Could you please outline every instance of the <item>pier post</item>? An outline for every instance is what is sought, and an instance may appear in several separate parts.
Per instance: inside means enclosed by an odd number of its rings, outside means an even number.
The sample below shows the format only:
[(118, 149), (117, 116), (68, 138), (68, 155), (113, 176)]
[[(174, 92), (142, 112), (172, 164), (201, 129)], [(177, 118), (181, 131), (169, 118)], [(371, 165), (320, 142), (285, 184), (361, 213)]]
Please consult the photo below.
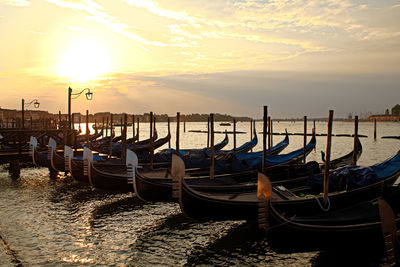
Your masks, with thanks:
[(270, 129), (271, 131), (270, 124), (271, 118), (272, 117), (268, 116), (268, 132), (267, 130), (268, 134), (267, 136), (268, 140), (268, 154), (270, 153), (271, 145), (271, 133)]
[(304, 127), (303, 144), (303, 163), (306, 163), (306, 153), (307, 137), (307, 116), (304, 116)]
[(186, 115), (184, 118), (184, 134), (186, 131)]
[[(250, 140), (251, 142), (253, 135), (252, 137), (253, 133), (253, 121), (251, 118), (250, 123)], [(253, 148), (251, 148), (251, 152), (253, 152)]]
[(329, 167), (330, 163), (331, 145), (332, 128), (333, 116), (334, 111), (333, 110), (329, 110), (328, 125), (327, 140), (326, 151), (325, 164), (324, 175), (323, 194), (323, 198), (324, 206), (327, 207), (328, 205), (328, 201), (329, 181)]
[(214, 179), (214, 115), (212, 112), (210, 115), (210, 125), (211, 135), (210, 146), (211, 150), (210, 157), (210, 179)]
[(273, 121), (271, 118), (270, 123), (270, 137), (271, 135), (270, 139), (271, 137), (271, 147), (273, 147)]
[(376, 135), (377, 125), (377, 121), (378, 120), (374, 119), (374, 140), (376, 140), (377, 134)]
[(123, 115), (123, 131), (121, 132), (122, 138), (122, 144), (121, 159), (126, 159), (126, 151), (127, 143), (126, 145), (127, 135), (127, 115), (125, 112)]
[[(168, 117), (167, 125), (168, 129), (168, 134), (170, 134), (170, 117)], [(171, 141), (170, 140), (172, 139), (169, 139), (168, 142), (168, 148), (171, 148)]]
[(139, 139), (139, 135), (140, 137), (139, 132), (140, 119), (138, 116), (137, 121), (137, 133), (138, 137), (137, 142), (138, 142), (140, 138)]
[[(132, 114), (132, 137), (134, 138), (136, 136), (135, 121), (135, 116), (136, 115)], [(136, 140), (134, 140), (133, 144), (135, 144)]]
[(233, 150), (234, 148), (234, 153), (236, 153), (236, 119), (234, 119), (233, 122), (233, 136), (234, 142), (234, 146)]
[(176, 128), (177, 126), (176, 131), (176, 153), (179, 157), (179, 133), (180, 117), (180, 112), (177, 112), (176, 121), (177, 125)]
[(208, 117), (207, 120), (207, 147), (210, 147), (210, 117)]
[[(150, 143), (150, 169), (153, 169), (154, 153), (154, 142), (153, 138), (151, 138)], [(156, 117), (154, 116), (153, 120), (153, 124), (154, 132), (155, 132)]]
[(268, 121), (268, 108), (269, 107), (265, 106), (263, 108), (263, 148), (262, 165), (262, 172), (265, 173), (265, 162), (266, 158), (267, 140), (266, 140)]
[(12, 159), (10, 160), (9, 169), (9, 173), (11, 176), (11, 178), (19, 178), (20, 176), (20, 163), (19, 159)]
[(357, 146), (358, 130), (358, 116), (355, 116), (354, 121), (354, 141), (353, 150), (352, 165), (356, 165), (357, 159), (357, 153), (358, 155)]
[(86, 110), (86, 137), (87, 145), (89, 145), (89, 135), (90, 137), (89, 128), (89, 112), (90, 111)]
[(113, 115), (111, 112), (110, 119), (110, 135), (109, 150), (109, 156), (107, 157), (111, 158), (112, 156), (113, 137)]

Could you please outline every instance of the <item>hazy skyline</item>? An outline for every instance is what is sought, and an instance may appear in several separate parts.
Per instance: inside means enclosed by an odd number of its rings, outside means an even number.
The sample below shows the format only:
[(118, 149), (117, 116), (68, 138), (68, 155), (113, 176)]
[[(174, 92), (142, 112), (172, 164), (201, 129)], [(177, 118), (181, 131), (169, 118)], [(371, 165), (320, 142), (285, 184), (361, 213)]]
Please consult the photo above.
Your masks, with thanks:
[(400, 1), (300, 1), (226, 1), (214, 0), (180, 1), (120, 0), (116, 1), (70, 0), (0, 0), (0, 31), (2, 38), (0, 54), (1, 107), (20, 109), (21, 98), (39, 100), (43, 109), (54, 113), (67, 110), (67, 89), (70, 85), (76, 93), (87, 86), (94, 91), (94, 101), (85, 101), (84, 96), (72, 101), (73, 112), (84, 112), (87, 108), (92, 113), (103, 111), (136, 113), (153, 112), (173, 115), (178, 111), (185, 114), (215, 112), (240, 116), (261, 117), (262, 105), (268, 105), (272, 117), (326, 117), (329, 109), (335, 109), (335, 117), (344, 117), (350, 113), (381, 112), (400, 103)]

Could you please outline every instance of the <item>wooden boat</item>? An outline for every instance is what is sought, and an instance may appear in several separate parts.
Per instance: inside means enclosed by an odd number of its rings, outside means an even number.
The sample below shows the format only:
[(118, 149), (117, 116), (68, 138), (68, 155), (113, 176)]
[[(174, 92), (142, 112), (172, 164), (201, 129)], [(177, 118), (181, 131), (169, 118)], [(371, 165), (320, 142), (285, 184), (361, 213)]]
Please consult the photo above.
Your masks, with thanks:
[[(395, 156), (380, 163), (367, 167), (375, 173), (377, 180), (370, 183), (370, 184), (351, 189), (329, 192), (329, 206), (326, 210), (322, 205), (322, 197), (320, 188), (315, 188), (314, 184), (305, 183), (301, 186), (294, 187), (290, 187), (290, 182), (286, 183), (278, 183), (273, 186), (271, 201), (277, 208), (290, 212), (297, 212), (301, 215), (313, 215), (322, 214), (329, 210), (335, 210), (349, 206), (361, 201), (375, 198), (380, 195), (384, 185), (391, 184), (400, 176), (400, 150)], [(256, 191), (250, 192), (238, 192), (234, 193), (218, 192), (202, 192), (195, 190), (188, 185), (183, 177), (179, 177), (179, 201), (182, 212), (195, 219), (204, 220), (235, 220), (239, 219), (252, 220), (257, 220), (258, 200)], [(330, 174), (340, 173), (345, 168), (340, 168)]]
[(106, 159), (96, 153), (92, 153), (90, 149), (84, 149), (83, 152), (82, 156), (75, 156), (72, 148), (68, 146), (64, 146), (64, 151), (65, 169), (69, 171), (73, 179), (80, 182), (89, 183), (88, 170), (88, 164), (89, 158), (95, 161), (102, 161)]
[(132, 187), (133, 177), (135, 174), (135, 170), (138, 164), (138, 159), (135, 153), (127, 149), (127, 153), (126, 160), (116, 159), (112, 159), (101, 161), (94, 162), (92, 151), (87, 148), (84, 148), (89, 152), (85, 152), (90, 155), (86, 158), (88, 163), (88, 171), (87, 169), (89, 183), (95, 188), (110, 191), (115, 191), (124, 192), (133, 191), (133, 185)]
[[(279, 155), (276, 157), (268, 157), (266, 167), (265, 173), (271, 181), (289, 180), (295, 178), (299, 178), (307, 176), (311, 174), (317, 175), (322, 173), (325, 167), (324, 163), (320, 164), (314, 161), (310, 162), (304, 164), (299, 162), (302, 158), (302, 151), (300, 150), (297, 152), (299, 156), (297, 161), (295, 160), (288, 162), (279, 161)], [(337, 169), (337, 168), (352, 164), (353, 150), (345, 155), (336, 159), (331, 160), (329, 166), (330, 170)], [(356, 163), (362, 153), (362, 145), (359, 139), (357, 137), (356, 146)]]
[[(333, 169), (341, 167), (348, 165), (351, 165), (352, 163), (353, 154), (354, 152), (352, 151), (340, 158), (339, 159), (331, 160), (329, 164), (331, 169)], [(356, 138), (356, 149), (355, 147), (356, 153), (356, 160), (358, 160), (362, 153), (362, 145), (359, 139), (360, 138)], [(322, 151), (321, 150), (322, 161), (325, 162), (325, 153)], [(320, 167), (324, 168), (324, 164)]]
[(97, 132), (94, 134), (89, 135), (89, 137), (88, 137), (85, 135), (80, 135), (76, 137), (78, 143), (79, 142), (86, 142), (88, 138), (90, 143), (91, 142), (95, 141), (95, 140), (103, 135), (103, 129), (99, 132), (95, 131)]
[(372, 253), (381, 252), (385, 243), (392, 246), (385, 248), (398, 253), (399, 248), (399, 242), (397, 238), (397, 231), (400, 225), (400, 220), (399, 213), (400, 189), (398, 186), (390, 188), (390, 192), (383, 192), (382, 196), (376, 199), (359, 202), (340, 209), (310, 216), (301, 216), (297, 212), (291, 213), (282, 207), (277, 207), (273, 202), (269, 202), (269, 219), (271, 227), (268, 227), (268, 243), (275, 247), (310, 247), (315, 248), (340, 247), (344, 246), (352, 248), (365, 247), (372, 247)]
[(32, 157), (32, 161), (36, 166), (41, 167), (49, 167), (50, 163), (50, 162), (48, 159), (48, 149), (44, 150), (39, 148), (39, 146), (37, 138), (33, 136), (30, 137), (30, 142), (29, 146), (30, 150), (30, 153)]
[[(186, 172), (187, 174), (185, 180), (192, 188), (203, 191), (216, 191), (220, 190), (234, 192), (232, 191), (256, 190), (257, 171), (253, 169), (247, 169), (240, 172), (233, 172), (222, 174), (217, 174), (213, 180), (210, 180), (209, 175), (209, 170), (199, 171), (201, 170), (190, 170)], [(144, 200), (155, 202), (157, 201), (165, 202), (176, 201), (172, 196), (172, 179), (173, 177), (169, 169), (164, 169), (152, 170), (150, 171), (141, 169), (137, 171), (134, 181), (135, 190), (135, 194)], [(310, 146), (310, 150), (312, 150), (314, 146)], [(311, 140), (312, 144), (315, 141)]]
[[(212, 148), (208, 147), (204, 147), (206, 148), (194, 149), (180, 149), (179, 152), (180, 156), (184, 157), (185, 156), (189, 156), (194, 154), (199, 155), (204, 155), (204, 150), (209, 150)], [(227, 133), (226, 132), (224, 139), (220, 142), (214, 145), (214, 149), (217, 150), (219, 150), (226, 146), (229, 142), (229, 138)], [(166, 157), (170, 156), (169, 157), (169, 161), (170, 161), (170, 157), (172, 154), (176, 154), (176, 150), (172, 148), (167, 148), (169, 149), (164, 149), (159, 152), (159, 154), (161, 154)], [(161, 162), (164, 161), (160, 159), (159, 161)]]

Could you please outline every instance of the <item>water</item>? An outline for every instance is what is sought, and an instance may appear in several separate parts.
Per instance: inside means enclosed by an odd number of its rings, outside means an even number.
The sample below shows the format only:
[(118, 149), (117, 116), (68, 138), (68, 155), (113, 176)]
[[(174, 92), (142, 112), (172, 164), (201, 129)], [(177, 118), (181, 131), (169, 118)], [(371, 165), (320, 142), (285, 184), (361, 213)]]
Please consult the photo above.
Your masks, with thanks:
[[(178, 204), (170, 203), (144, 203), (131, 194), (110, 193), (94, 190), (87, 185), (74, 182), (70, 177), (62, 177), (56, 180), (50, 180), (48, 170), (44, 168), (30, 168), (21, 170), (21, 179), (11, 180), (4, 165), (0, 169), (0, 235), (13, 251), (16, 258), (25, 266), (52, 266), (57, 265), (74, 266), (78, 264), (108, 266), (144, 266), (155, 265), (178, 266), (210, 265), (227, 266), (299, 266), (312, 265), (316, 266), (341, 265), (348, 260), (347, 256), (336, 251), (297, 251), (289, 253), (272, 250), (263, 236), (242, 221), (220, 222), (198, 222), (185, 217), (180, 211)], [(399, 123), (378, 123), (378, 140), (373, 140), (373, 123), (359, 123), (359, 133), (369, 136), (361, 139), (363, 146), (363, 153), (359, 161), (359, 165), (370, 165), (386, 159), (398, 151), (400, 147), (400, 140), (380, 139), (384, 135), (399, 135)], [(207, 130), (207, 123), (186, 123), (186, 133), (181, 125), (180, 148), (200, 148), (206, 145), (207, 135), (203, 133), (192, 133), (188, 130)], [(333, 137), (332, 150), (332, 159), (352, 151), (353, 139), (348, 137)], [(284, 132), (285, 128), (290, 132), (303, 132), (303, 122), (274, 122), (274, 132)], [(354, 127), (352, 123), (334, 122), (333, 130), (334, 134), (352, 134)], [(250, 139), (249, 123), (237, 123), (237, 130), (248, 133), (236, 135), (238, 146)], [(325, 150), (326, 137), (317, 137), (317, 147), (307, 159), (320, 161), (320, 150)], [(290, 136), (290, 145), (281, 153), (287, 153), (302, 146), (303, 136)], [(4, 246), (0, 246), (0, 266), (13, 266), (12, 257), (2, 252)], [(148, 125), (141, 124), (140, 139), (149, 138)], [(166, 136), (167, 128), (166, 123), (159, 123), (157, 129), (160, 137)], [(326, 133), (326, 123), (316, 122), (317, 133)], [(372, 263), (364, 257), (360, 257), (356, 260), (369, 265), (382, 263), (378, 260)], [(254, 150), (262, 149), (262, 138), (259, 134), (259, 143)], [(216, 122), (216, 130), (232, 129), (232, 127), (222, 127)], [(224, 135), (218, 133), (215, 138), (216, 143), (223, 139)], [(274, 136), (274, 144), (282, 140), (284, 136)], [(176, 124), (171, 124), (171, 130), (174, 137)], [(231, 140), (226, 149), (233, 148), (232, 135)], [(257, 130), (262, 131), (262, 124), (257, 122)], [(175, 148), (175, 138), (171, 139), (171, 145)], [(308, 131), (311, 132), (312, 122), (309, 122)], [(132, 135), (130, 128), (127, 136)]]

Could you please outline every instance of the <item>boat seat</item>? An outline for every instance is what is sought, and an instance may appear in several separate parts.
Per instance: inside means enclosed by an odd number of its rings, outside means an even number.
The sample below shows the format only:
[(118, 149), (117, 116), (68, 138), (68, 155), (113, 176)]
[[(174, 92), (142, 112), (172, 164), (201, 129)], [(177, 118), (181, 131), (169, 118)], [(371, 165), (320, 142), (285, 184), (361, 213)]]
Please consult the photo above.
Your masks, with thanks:
[(274, 186), (273, 189), (274, 193), (275, 192), (285, 199), (296, 199), (299, 197), (285, 187), (281, 185), (277, 186)]

